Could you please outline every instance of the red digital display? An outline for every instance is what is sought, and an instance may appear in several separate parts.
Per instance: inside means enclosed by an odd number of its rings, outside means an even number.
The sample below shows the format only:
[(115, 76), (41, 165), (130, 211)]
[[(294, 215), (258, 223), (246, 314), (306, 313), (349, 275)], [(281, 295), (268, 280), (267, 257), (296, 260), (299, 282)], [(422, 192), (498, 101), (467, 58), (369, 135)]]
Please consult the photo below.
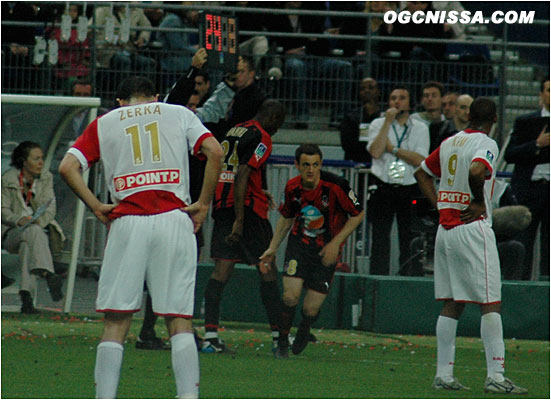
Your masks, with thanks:
[(236, 17), (219, 15), (203, 11), (201, 21), (201, 46), (207, 50), (209, 67), (220, 67), (229, 71), (234, 70), (237, 63), (238, 49), (238, 36), (237, 21)]

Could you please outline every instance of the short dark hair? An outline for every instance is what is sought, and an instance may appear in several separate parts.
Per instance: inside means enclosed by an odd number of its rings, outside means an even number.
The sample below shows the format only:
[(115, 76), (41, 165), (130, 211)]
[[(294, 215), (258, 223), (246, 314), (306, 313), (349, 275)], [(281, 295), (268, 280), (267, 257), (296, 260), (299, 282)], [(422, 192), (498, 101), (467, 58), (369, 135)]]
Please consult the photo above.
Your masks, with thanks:
[(246, 63), (249, 70), (252, 71), (256, 71), (255, 64), (252, 57), (251, 57), (247, 55), (240, 55), (242, 61)]
[(128, 100), (134, 96), (155, 97), (156, 93), (154, 85), (152, 81), (144, 77), (140, 76), (136, 76), (127, 78), (121, 82), (117, 89), (116, 98), (123, 100)]
[(209, 75), (207, 70), (202, 69), (198, 71), (195, 76), (198, 77), (200, 76), (203, 77), (205, 82), (211, 81), (210, 80)]
[(487, 97), (477, 97), (472, 103), (470, 107), (470, 117), (471, 123), (476, 124), (493, 123), (495, 118), (497, 114), (497, 107), (495, 102), (491, 99)]
[(427, 81), (422, 87), (421, 94), (423, 94), (424, 90), (428, 88), (437, 88), (439, 91), (441, 96), (443, 96), (445, 89), (443, 84), (437, 81)]
[(300, 158), (302, 154), (311, 155), (319, 154), (321, 160), (323, 157), (321, 150), (317, 144), (309, 143), (305, 143), (303, 144), (302, 144), (296, 149), (295, 154), (295, 159), (298, 164), (300, 162)]
[(38, 143), (30, 141), (24, 141), (19, 144), (13, 151), (11, 155), (11, 161), (10, 165), (18, 169), (22, 169), (25, 161), (27, 160), (31, 151), (35, 148), (42, 148)]
[(540, 93), (544, 91), (544, 87), (546, 82), (550, 81), (550, 80), (549, 76), (546, 76), (540, 83)]

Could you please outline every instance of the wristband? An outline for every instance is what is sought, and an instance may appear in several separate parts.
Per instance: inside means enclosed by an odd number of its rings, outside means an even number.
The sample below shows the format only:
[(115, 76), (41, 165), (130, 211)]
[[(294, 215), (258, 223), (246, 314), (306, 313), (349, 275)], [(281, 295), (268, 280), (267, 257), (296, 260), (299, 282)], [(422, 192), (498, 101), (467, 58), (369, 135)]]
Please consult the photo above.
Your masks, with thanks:
[(397, 154), (399, 150), (399, 148), (398, 147), (394, 147), (391, 151), (391, 153), (393, 156), (397, 156)]

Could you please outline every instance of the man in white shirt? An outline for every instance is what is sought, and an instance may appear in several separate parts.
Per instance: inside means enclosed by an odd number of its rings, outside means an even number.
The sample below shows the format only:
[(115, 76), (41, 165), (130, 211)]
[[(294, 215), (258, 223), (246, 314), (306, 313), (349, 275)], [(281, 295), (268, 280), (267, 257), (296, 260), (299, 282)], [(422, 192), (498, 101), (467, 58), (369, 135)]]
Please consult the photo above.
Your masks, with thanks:
[(368, 206), (369, 218), (372, 225), (372, 237), (370, 274), (388, 275), (390, 260), (390, 233), (395, 214), (398, 224), (400, 248), (400, 275), (422, 275), (422, 270), (411, 270), (409, 248), (411, 237), (410, 229), (411, 221), (411, 202), (417, 195), (418, 191), (413, 173), (428, 154), (429, 146), (429, 135), (428, 128), (420, 122), (409, 117), (410, 102), (409, 93), (406, 88), (394, 88), (389, 97), (389, 108), (385, 111), (385, 116), (374, 120), (369, 127), (367, 138), (367, 149), (373, 158), (369, 185), (378, 187), (370, 198)]

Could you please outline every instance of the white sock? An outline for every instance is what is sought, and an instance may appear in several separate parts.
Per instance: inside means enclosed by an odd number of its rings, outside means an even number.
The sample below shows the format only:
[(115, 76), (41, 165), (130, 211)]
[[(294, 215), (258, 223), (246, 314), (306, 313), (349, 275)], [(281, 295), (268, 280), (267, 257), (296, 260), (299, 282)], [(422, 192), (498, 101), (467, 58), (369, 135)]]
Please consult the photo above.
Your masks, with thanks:
[(505, 357), (505, 350), (503, 338), (503, 333), (501, 315), (496, 312), (492, 312), (486, 314), (481, 317), (481, 337), (484, 347), (486, 356), (487, 368), (487, 376), (497, 380), (498, 382), (503, 380)]
[(451, 318), (440, 315), (438, 318), (436, 326), (437, 346), (437, 369), (436, 376), (449, 381), (453, 376), (453, 370), (455, 354), (455, 341), (458, 322), (456, 319)]
[(199, 394), (199, 359), (193, 333), (180, 333), (171, 337), (172, 357), (172, 364), (175, 377), (178, 398), (198, 398)]
[(206, 331), (204, 336), (205, 340), (212, 339), (217, 339), (218, 337), (217, 330), (216, 332)]
[(278, 340), (279, 336), (279, 331), (271, 331), (271, 335), (273, 340), (276, 341)]
[(124, 347), (119, 343), (110, 341), (106, 341), (100, 343), (97, 347), (97, 354), (94, 374), (96, 389), (96, 398), (107, 398), (112, 399), (116, 397), (121, 369)]

